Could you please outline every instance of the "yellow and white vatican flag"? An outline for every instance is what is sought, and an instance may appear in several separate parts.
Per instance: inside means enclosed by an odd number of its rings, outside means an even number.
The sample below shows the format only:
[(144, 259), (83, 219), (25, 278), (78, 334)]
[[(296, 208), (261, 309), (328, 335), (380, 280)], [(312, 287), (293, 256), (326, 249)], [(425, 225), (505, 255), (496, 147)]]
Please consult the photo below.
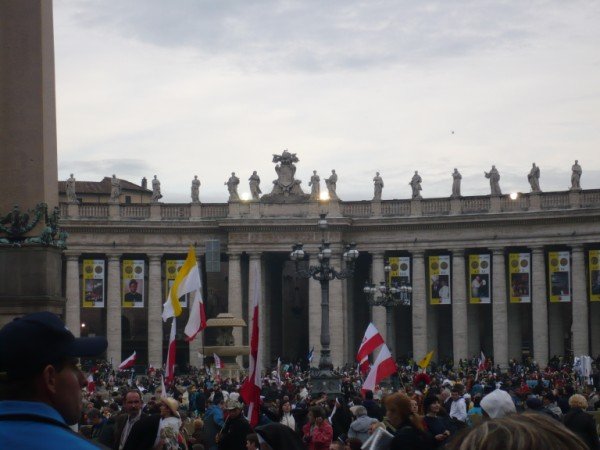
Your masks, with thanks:
[(198, 298), (200, 295), (201, 283), (200, 274), (196, 259), (194, 247), (190, 246), (185, 262), (179, 271), (169, 292), (168, 298), (164, 304), (162, 316), (164, 321), (171, 317), (178, 317), (182, 311), (182, 307), (179, 300), (182, 296), (192, 293), (197, 294)]

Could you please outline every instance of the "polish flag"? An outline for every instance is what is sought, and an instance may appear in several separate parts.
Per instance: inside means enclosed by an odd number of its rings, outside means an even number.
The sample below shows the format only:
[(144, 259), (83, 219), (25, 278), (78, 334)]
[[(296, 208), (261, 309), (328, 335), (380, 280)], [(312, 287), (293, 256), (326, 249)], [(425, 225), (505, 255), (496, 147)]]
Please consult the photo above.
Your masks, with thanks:
[(90, 373), (87, 378), (87, 388), (88, 392), (92, 393), (94, 392), (96, 387), (95, 384), (94, 378), (92, 373)]
[(486, 368), (486, 358), (482, 350), (481, 353), (478, 365), (478, 370), (481, 371), (485, 370)]
[(173, 317), (172, 322), (169, 341), (167, 357), (165, 368), (165, 373), (167, 381), (170, 383), (173, 381), (174, 375), (174, 369), (176, 354), (176, 343), (175, 339), (176, 333), (176, 319), (177, 318)]
[(222, 362), (220, 358), (217, 354), (213, 353), (214, 360), (215, 364), (215, 368), (217, 369), (221, 369), (222, 367)]
[(360, 371), (363, 375), (365, 374), (369, 371), (370, 367), (368, 356), (366, 356), (360, 361), (359, 365), (359, 369)]
[(122, 362), (121, 363), (118, 367), (119, 370), (123, 370), (128, 368), (134, 366), (137, 357), (136, 355), (136, 351), (134, 351), (132, 355), (131, 355)]
[(248, 406), (248, 416), (251, 427), (257, 426), (259, 419), (261, 384), (260, 358), (259, 343), (259, 333), (260, 329), (259, 318), (259, 309), (260, 287), (258, 273), (255, 273), (254, 280), (253, 311), (250, 348), (249, 376), (246, 378), (239, 391), (242, 398)]
[(376, 386), (384, 379), (398, 371), (397, 366), (393, 358), (387, 345), (383, 344), (380, 350), (379, 354), (372, 367), (363, 385), (361, 390), (363, 394), (369, 390), (374, 391)]
[(371, 322), (367, 328), (359, 349), (356, 358), (356, 360), (362, 364), (363, 360), (375, 350), (384, 343), (384, 339), (375, 326)]

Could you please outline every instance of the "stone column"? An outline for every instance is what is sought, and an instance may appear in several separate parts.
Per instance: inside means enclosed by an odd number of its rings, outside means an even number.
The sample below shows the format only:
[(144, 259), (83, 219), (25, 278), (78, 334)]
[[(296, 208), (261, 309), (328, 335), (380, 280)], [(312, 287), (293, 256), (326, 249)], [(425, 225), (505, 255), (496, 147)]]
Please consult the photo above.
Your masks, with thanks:
[(466, 359), (468, 356), (468, 332), (467, 309), (467, 298), (464, 249), (454, 249), (452, 252), (452, 321), (453, 343), (453, 358), (456, 365), (460, 359)]
[(572, 331), (573, 340), (572, 345), (573, 346), (574, 356), (589, 355), (589, 314), (587, 296), (585, 254), (581, 245), (572, 246), (572, 252), (571, 256), (572, 264)]
[(548, 315), (548, 306), (544, 251), (544, 247), (534, 247), (532, 250), (532, 317), (533, 351), (534, 360), (538, 363), (540, 367), (546, 367), (549, 359)]
[[(199, 332), (193, 340), (189, 342), (189, 358), (190, 364), (197, 367), (202, 366), (197, 354), (202, 353), (203, 346), (204, 331)], [(201, 257), (202, 255), (198, 253), (199, 248), (196, 248), (196, 258), (197, 262), (201, 262)], [(200, 271), (201, 285), (204, 286), (204, 281), (202, 271)], [(187, 306), (191, 309), (192, 303)], [(240, 359), (240, 365), (241, 363), (241, 357)]]
[[(312, 279), (308, 279), (309, 299), (309, 316), (308, 320), (309, 340), (309, 351), (314, 348), (313, 359), (310, 367), (317, 367), (320, 361), (321, 349), (320, 337), (321, 329), (321, 290), (320, 283)], [(316, 266), (318, 263), (317, 252), (311, 252), (309, 255), (309, 266)]]
[(79, 272), (79, 254), (67, 254), (66, 275), (66, 300), (65, 323), (67, 327), (76, 337), (80, 336), (81, 327), (80, 314), (81, 296)]
[(492, 279), (493, 307), (492, 311), (493, 319), (493, 341), (494, 363), (504, 369), (508, 367), (508, 334), (506, 284), (506, 272), (504, 248), (495, 248), (493, 251)]
[(427, 316), (425, 268), (424, 255), (422, 251), (414, 251), (412, 255), (413, 284), (412, 311), (413, 358), (417, 361), (424, 357), (428, 351), (427, 338)]
[[(259, 308), (260, 322), (259, 345), (259, 352), (262, 356), (261, 364), (263, 368), (269, 368), (269, 349), (268, 344), (270, 337), (270, 328), (267, 321), (268, 315), (265, 302), (263, 273), (262, 266), (261, 253), (254, 253), (250, 255), (249, 272), (249, 299), (248, 303), (250, 309), (249, 313), (250, 329), (253, 315), (253, 305), (255, 295), (259, 295)], [(241, 286), (240, 288), (240, 313), (241, 311)], [(258, 288), (258, 294), (255, 293)]]
[[(342, 291), (342, 284), (347, 280), (339, 280), (335, 279), (329, 282), (329, 304), (330, 332), (330, 348), (331, 360), (334, 368), (343, 366), (346, 361), (343, 360), (344, 356), (344, 317)], [(341, 256), (331, 257), (331, 263), (336, 270), (343, 269)]]
[(162, 287), (161, 264), (162, 255), (158, 254), (149, 254), (149, 281), (148, 304), (148, 363), (156, 368), (162, 367), (163, 361), (162, 353), (163, 337), (162, 304), (168, 299), (164, 298)]
[(108, 342), (107, 357), (108, 361), (112, 363), (113, 367), (117, 367), (122, 362), (121, 345), (122, 340), (121, 317), (121, 281), (120, 277), (121, 273), (120, 254), (108, 254), (108, 261), (107, 302), (107, 338)]
[[(237, 318), (243, 318), (242, 305), (241, 265), (240, 257), (240, 253), (229, 253), (228, 264), (228, 312)], [(244, 330), (242, 328), (234, 327), (233, 330), (234, 346), (243, 345), (243, 334)], [(251, 334), (252, 308), (252, 301), (250, 296), (248, 322), (246, 329), (249, 335)], [(237, 356), (236, 360), (239, 365), (242, 366), (242, 358)], [(247, 341), (250, 342), (250, 336)]]
[[(382, 306), (372, 306), (372, 319), (373, 323), (383, 337), (389, 347), (394, 351), (394, 347), (391, 337), (387, 337), (386, 318), (386, 309)], [(385, 281), (384, 260), (384, 252), (374, 252), (372, 255), (372, 282), (378, 287), (381, 281)]]

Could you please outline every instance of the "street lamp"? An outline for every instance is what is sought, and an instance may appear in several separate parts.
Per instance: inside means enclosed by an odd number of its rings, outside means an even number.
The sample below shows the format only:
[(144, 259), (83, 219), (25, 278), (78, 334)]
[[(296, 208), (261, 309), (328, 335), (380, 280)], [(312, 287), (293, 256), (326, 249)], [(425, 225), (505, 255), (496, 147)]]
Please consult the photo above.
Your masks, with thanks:
[(393, 333), (392, 326), (392, 309), (397, 306), (410, 306), (412, 295), (412, 286), (407, 282), (400, 283), (395, 282), (391, 284), (388, 283), (391, 267), (387, 261), (384, 267), (385, 277), (385, 281), (381, 281), (378, 286), (367, 282), (362, 290), (367, 296), (368, 303), (373, 306), (382, 306), (386, 308), (386, 336), (388, 340), (388, 347)]
[(318, 369), (311, 369), (311, 379), (313, 386), (313, 392), (325, 392), (332, 395), (340, 393), (340, 378), (332, 372), (333, 367), (330, 352), (329, 309), (329, 281), (336, 279), (347, 279), (354, 275), (355, 262), (359, 254), (354, 243), (347, 244), (342, 255), (347, 267), (338, 271), (330, 264), (332, 255), (330, 243), (325, 240), (324, 234), (328, 226), (325, 214), (321, 214), (317, 224), (323, 235), (318, 255), (318, 265), (305, 268), (301, 268), (299, 263), (304, 260), (306, 255), (303, 249), (303, 243), (293, 244), (290, 259), (296, 263), (296, 272), (299, 277), (308, 279), (312, 278), (320, 282), (321, 288), (321, 332), (320, 337), (321, 351)]

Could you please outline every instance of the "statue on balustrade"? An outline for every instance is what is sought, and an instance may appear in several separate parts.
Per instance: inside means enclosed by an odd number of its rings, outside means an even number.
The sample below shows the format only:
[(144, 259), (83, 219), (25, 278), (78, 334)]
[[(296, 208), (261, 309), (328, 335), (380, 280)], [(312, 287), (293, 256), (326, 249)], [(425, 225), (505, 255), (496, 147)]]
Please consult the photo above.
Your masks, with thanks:
[(498, 196), (502, 195), (501, 190), (499, 185), (500, 175), (494, 164), (489, 172), (484, 172), (485, 177), (490, 180), (491, 196)]
[(313, 170), (313, 174), (308, 184), (311, 188), (311, 192), (310, 197), (313, 200), (319, 200), (320, 196), (320, 178), (316, 170)]
[(375, 172), (377, 173), (373, 179), (374, 185), (374, 195), (373, 200), (380, 201), (382, 197), (382, 190), (384, 186), (384, 183), (382, 177), (381, 177), (379, 172)]
[(73, 174), (70, 174), (70, 176), (66, 181), (66, 191), (67, 199), (68, 203), (79, 203), (77, 199), (75, 187), (75, 183), (76, 181)]
[(301, 187), (301, 181), (295, 178), (296, 168), (296, 164), (299, 160), (295, 153), (291, 153), (286, 148), (281, 155), (273, 154), (272, 162), (276, 164), (275, 169), (277, 175), (277, 179), (273, 181), (273, 187), (271, 192), (262, 196), (260, 201), (267, 203), (286, 203), (303, 202), (308, 200), (310, 196), (304, 193)]
[(531, 192), (533, 193), (537, 193), (541, 192), (540, 185), (539, 186), (540, 171), (539, 167), (534, 162), (530, 171), (527, 177), (529, 183), (531, 188)]
[(576, 161), (572, 167), (571, 186), (570, 190), (574, 191), (578, 191), (581, 190), (580, 181), (580, 180), (582, 173), (582, 169), (580, 165), (578, 164), (578, 160), (574, 160)]
[(452, 174), (453, 180), (451, 197), (453, 198), (457, 198), (461, 197), (461, 184), (462, 176), (459, 171), (455, 168), (454, 167), (454, 171)]
[(238, 186), (240, 182), (239, 178), (235, 174), (235, 172), (232, 172), (230, 177), (227, 182), (223, 183), (227, 186), (229, 194), (229, 202), (236, 202), (240, 200), (238, 192)]
[(337, 192), (336, 194), (336, 189), (338, 178), (338, 177), (334, 169), (333, 169), (330, 177), (326, 179), (325, 180), (326, 186), (328, 190), (329, 198), (333, 200), (334, 199), (338, 199)]
[(412, 199), (422, 199), (420, 192), (422, 189), (421, 185), (422, 181), (421, 177), (416, 170), (409, 184), (411, 186), (412, 190)]
[(151, 201), (154, 203), (158, 202), (162, 197), (161, 190), (161, 185), (159, 180), (157, 179), (157, 175), (154, 175), (154, 177), (152, 181), (152, 197)]
[(260, 178), (257, 174), (257, 171), (253, 171), (253, 172), (249, 179), (249, 186), (251, 194), (253, 200), (258, 200), (259, 196), (262, 192), (260, 188)]
[(112, 175), (111, 184), (111, 188), (110, 201), (114, 203), (118, 203), (121, 192), (120, 180), (118, 178), (117, 179), (115, 174)]
[(200, 203), (199, 196), (199, 190), (201, 183), (197, 175), (195, 175), (191, 185), (191, 193), (192, 203)]

